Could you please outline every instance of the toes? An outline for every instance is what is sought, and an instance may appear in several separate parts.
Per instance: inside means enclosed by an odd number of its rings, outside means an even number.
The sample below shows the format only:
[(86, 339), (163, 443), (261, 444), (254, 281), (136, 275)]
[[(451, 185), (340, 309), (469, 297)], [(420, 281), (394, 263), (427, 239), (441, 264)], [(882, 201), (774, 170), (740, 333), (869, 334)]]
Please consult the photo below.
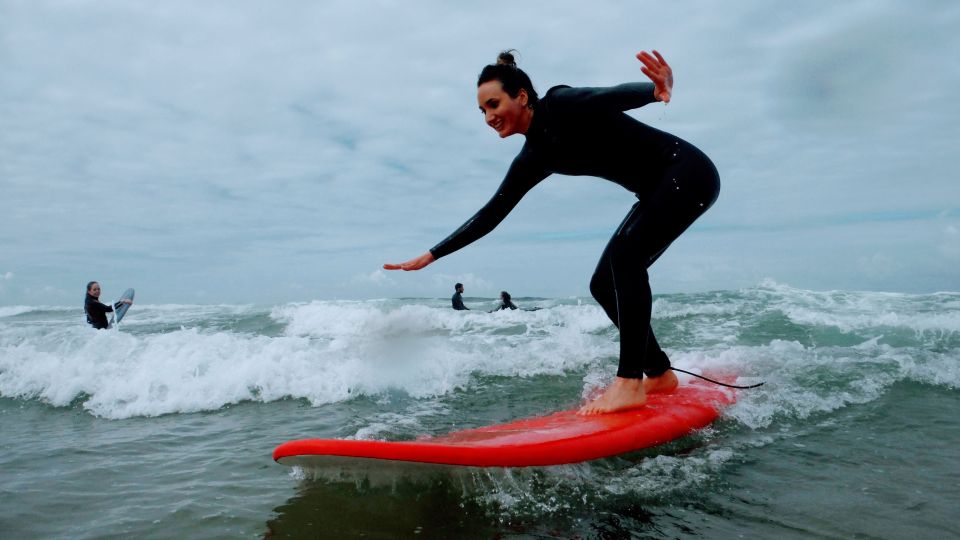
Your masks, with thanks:
[(603, 409), (592, 403), (585, 405), (579, 410), (577, 414), (581, 416), (588, 416), (597, 414), (603, 411)]

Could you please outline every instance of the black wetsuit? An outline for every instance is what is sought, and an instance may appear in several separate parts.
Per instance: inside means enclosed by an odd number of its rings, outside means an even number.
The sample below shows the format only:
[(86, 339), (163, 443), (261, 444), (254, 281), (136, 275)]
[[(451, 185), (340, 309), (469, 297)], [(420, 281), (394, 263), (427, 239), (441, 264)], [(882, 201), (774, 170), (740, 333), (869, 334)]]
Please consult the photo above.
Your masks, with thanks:
[(470, 310), (463, 303), (462, 297), (460, 292), (455, 292), (451, 299), (452, 301), (452, 306), (454, 310)]
[(502, 299), (500, 305), (495, 311), (510, 309), (510, 310), (514, 310), (518, 309), (516, 305), (511, 301), (504, 301)]
[(96, 298), (87, 293), (85, 300), (84, 310), (86, 314), (87, 323), (98, 329), (108, 329), (109, 324), (105, 313), (111, 312), (123, 303), (118, 301), (114, 306), (107, 305), (102, 303)]
[(653, 83), (628, 83), (608, 88), (588, 88), (554, 87), (536, 104), (524, 146), (514, 160), (498, 190), (486, 205), (452, 234), (430, 250), (435, 258), (443, 257), (486, 235), (500, 223), (529, 190), (552, 173), (596, 176), (615, 182), (635, 194), (638, 199), (605, 248), (590, 283), (591, 292), (620, 331), (621, 346), (618, 376), (632, 378), (661, 375), (670, 367), (669, 360), (658, 344), (650, 326), (652, 299), (647, 269), (675, 239), (715, 202), (720, 186), (718, 173), (709, 158), (694, 146), (672, 135), (643, 124), (621, 112), (655, 102)]

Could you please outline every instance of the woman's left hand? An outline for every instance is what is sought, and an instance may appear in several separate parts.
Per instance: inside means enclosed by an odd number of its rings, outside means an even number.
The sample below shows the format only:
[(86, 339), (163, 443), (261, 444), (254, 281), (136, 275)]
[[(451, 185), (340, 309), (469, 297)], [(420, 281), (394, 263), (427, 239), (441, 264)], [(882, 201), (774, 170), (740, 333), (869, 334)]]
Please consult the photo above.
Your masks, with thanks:
[(669, 103), (671, 97), (673, 84), (673, 76), (671, 68), (657, 50), (653, 50), (653, 55), (643, 50), (635, 56), (645, 65), (640, 69), (644, 74), (648, 76), (655, 85), (655, 89), (654, 94), (657, 99), (665, 103)]
[(418, 270), (423, 268), (435, 261), (434, 255), (429, 251), (420, 256), (400, 264), (384, 264), (382, 268), (389, 270), (402, 270), (407, 271)]

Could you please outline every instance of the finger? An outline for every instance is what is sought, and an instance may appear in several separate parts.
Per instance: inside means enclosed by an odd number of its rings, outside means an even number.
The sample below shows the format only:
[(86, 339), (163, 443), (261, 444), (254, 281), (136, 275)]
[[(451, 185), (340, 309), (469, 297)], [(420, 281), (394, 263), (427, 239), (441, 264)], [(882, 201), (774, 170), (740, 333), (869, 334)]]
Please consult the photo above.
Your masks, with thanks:
[(640, 61), (649, 69), (655, 71), (659, 71), (660, 67), (661, 67), (654, 58), (648, 55), (644, 55), (646, 56), (640, 57)]
[(662, 83), (664, 79), (660, 74), (656, 73), (645, 67), (640, 70), (646, 75), (655, 83)]
[(651, 63), (658, 65), (662, 62), (662, 57), (658, 55), (656, 57), (645, 51), (642, 51), (642, 56)]
[(653, 52), (654, 54), (661, 64), (669, 68), (669, 65), (658, 51), (654, 49)]
[(401, 269), (401, 265), (393, 264), (384, 264), (382, 269), (391, 270), (396, 270)]

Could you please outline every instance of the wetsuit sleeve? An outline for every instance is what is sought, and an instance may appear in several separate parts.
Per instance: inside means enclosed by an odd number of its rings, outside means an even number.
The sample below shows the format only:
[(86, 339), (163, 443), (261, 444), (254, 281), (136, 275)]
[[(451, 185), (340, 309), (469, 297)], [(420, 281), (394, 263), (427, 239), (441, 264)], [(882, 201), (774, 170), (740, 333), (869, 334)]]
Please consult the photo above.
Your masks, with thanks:
[(97, 301), (98, 302), (91, 302), (85, 306), (88, 311), (103, 313), (111, 312), (115, 309), (111, 306), (102, 303)]
[(580, 107), (601, 110), (607, 110), (624, 111), (637, 108), (658, 101), (654, 95), (655, 85), (650, 82), (635, 82), (622, 84), (610, 87), (580, 87), (576, 88), (561, 86), (553, 88), (548, 92), (552, 97), (551, 105), (557, 107)]
[(512, 210), (527, 192), (550, 174), (536, 163), (523, 150), (514, 160), (503, 181), (494, 195), (479, 211), (448, 237), (429, 250), (437, 260), (466, 246), (491, 232)]

